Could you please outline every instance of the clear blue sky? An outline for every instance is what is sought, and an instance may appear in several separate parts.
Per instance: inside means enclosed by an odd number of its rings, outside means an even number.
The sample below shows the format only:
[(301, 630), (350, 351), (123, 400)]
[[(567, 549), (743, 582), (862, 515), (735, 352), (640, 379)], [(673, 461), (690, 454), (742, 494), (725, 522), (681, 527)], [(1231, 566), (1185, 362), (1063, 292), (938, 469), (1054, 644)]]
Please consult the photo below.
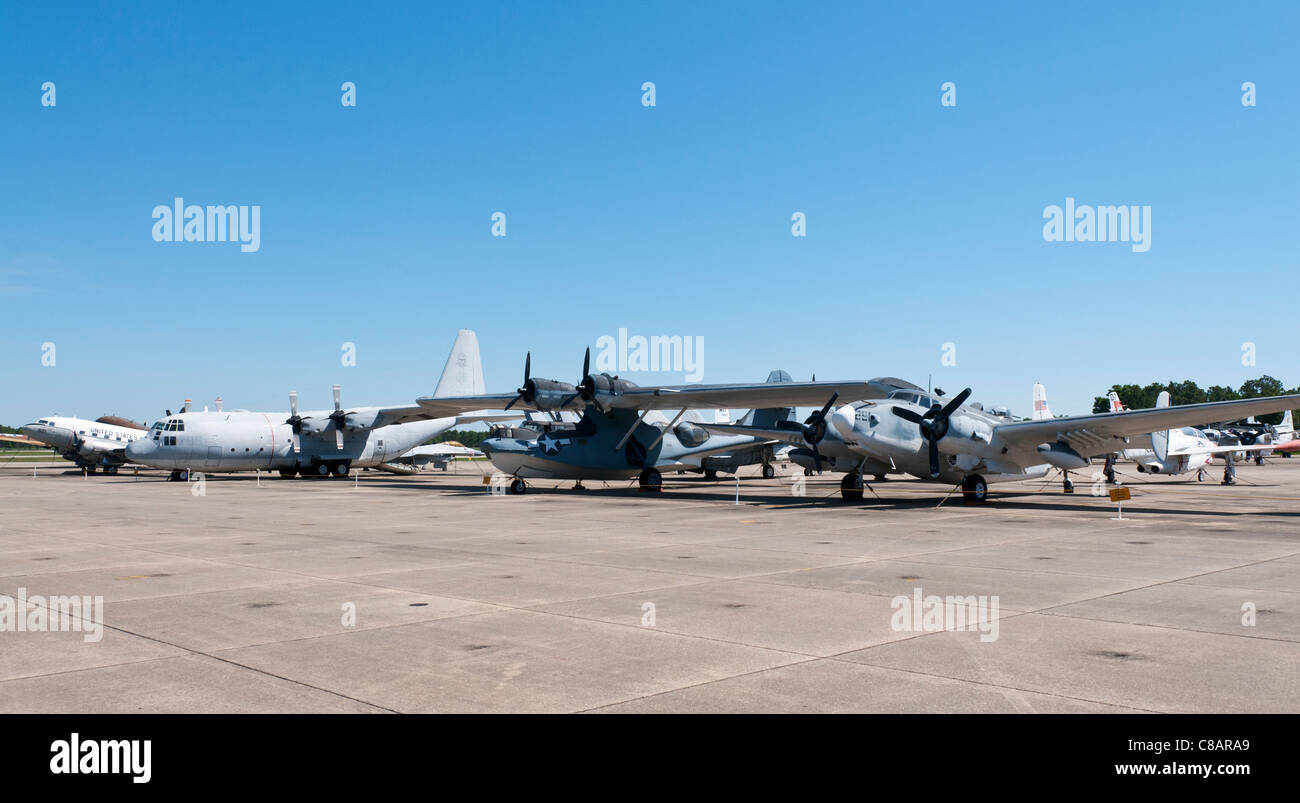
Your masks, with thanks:
[[(307, 406), (326, 406), (333, 381), (352, 404), (404, 403), (431, 391), (457, 328), (478, 330), (489, 391), (515, 388), (530, 348), (536, 374), (576, 381), (584, 347), (616, 331), (704, 337), (706, 381), (761, 380), (772, 367), (826, 379), (892, 375), (975, 391), (975, 398), (1028, 414), (1031, 383), (1044, 381), (1055, 412), (1086, 412), (1111, 383), (1174, 379), (1234, 385), (1264, 372), (1300, 384), (1294, 351), (1300, 119), (1296, 4), (1097, 3), (1093, 4), (471, 3), (333, 7), (329, 4), (167, 4), (5, 4), (0, 25), (0, 423), (17, 424), (51, 412), (152, 418), (188, 395), (202, 405), (221, 393), (229, 407), (282, 410), (293, 387)], [(245, 255), (233, 244), (153, 242), (151, 210), (179, 195), (191, 203), (261, 205), (261, 251)], [(1043, 209), (1070, 196), (1085, 204), (1151, 204), (1152, 250), (1135, 254), (1124, 244), (1043, 242)], [(508, 214), (508, 237), (491, 237), (492, 212)], [(357, 343), (357, 367), (340, 366), (342, 342)], [(357, 108), (341, 107), (342, 82), (356, 82)], [(807, 214), (807, 238), (791, 237), (792, 212)], [(40, 106), (42, 82), (56, 82), (57, 107)], [(942, 82), (957, 84), (957, 107), (940, 106)], [(1242, 82), (1257, 84), (1258, 107), (1241, 106)], [(1257, 344), (1258, 366), (1241, 366), (1242, 342)], [(634, 382), (683, 382), (681, 374), (638, 374)], [(41, 343), (56, 343), (57, 366), (41, 367)], [(656, 82), (657, 106), (641, 106), (642, 82)], [(956, 343), (957, 366), (939, 365), (945, 341)]]

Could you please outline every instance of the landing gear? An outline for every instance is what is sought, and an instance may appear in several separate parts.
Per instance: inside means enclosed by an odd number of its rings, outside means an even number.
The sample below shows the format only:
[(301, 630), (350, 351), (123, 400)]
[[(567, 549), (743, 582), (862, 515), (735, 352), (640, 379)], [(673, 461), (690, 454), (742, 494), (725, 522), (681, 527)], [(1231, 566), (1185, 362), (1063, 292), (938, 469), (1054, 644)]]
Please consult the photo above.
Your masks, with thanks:
[(334, 477), (344, 478), (348, 476), (350, 471), (350, 463), (347, 461), (339, 461), (331, 465), (330, 469)]
[(873, 479), (877, 482), (884, 482), (888, 479), (887, 475), (883, 473), (873, 474)]
[(1074, 484), (1069, 478), (1068, 471), (1063, 471), (1063, 492), (1067, 494), (1072, 494), (1074, 491)]
[(1106, 457), (1103, 471), (1106, 483), (1113, 485), (1117, 484), (1116, 480), (1116, 476), (1114, 468), (1115, 456), (1112, 454)]
[(97, 468), (93, 465), (83, 465), (82, 467), (86, 474), (94, 474)]
[(710, 480), (718, 480), (718, 474), (716, 470), (712, 469), (705, 469), (704, 474), (705, 477)]
[(318, 463), (312, 468), (317, 476), (322, 477), (328, 476), (332, 471), (328, 463)]
[(170, 473), (167, 481), (182, 481), (187, 482), (189, 479), (189, 470), (175, 470)]
[(509, 492), (513, 495), (523, 495), (527, 489), (527, 483), (521, 478), (516, 477), (509, 483)]
[(764, 463), (762, 467), (762, 477), (765, 479), (771, 479), (775, 476), (776, 472), (773, 466), (768, 463)]
[(861, 502), (864, 494), (863, 492), (864, 486), (860, 475), (856, 473), (846, 473), (842, 479), (841, 484), (841, 494), (844, 501), (851, 502)]
[(291, 479), (298, 473), (296, 468), (283, 468), (279, 469), (280, 478)]
[(1236, 481), (1236, 471), (1232, 453), (1225, 454), (1225, 465), (1222, 485), (1233, 485)]
[(805, 468), (804, 471), (804, 475), (807, 476), (813, 476), (814, 472), (813, 469), (809, 468)]
[(987, 501), (987, 484), (983, 477), (977, 474), (966, 475), (962, 482), (962, 487), (964, 499), (968, 502), (982, 504)]
[(662, 476), (658, 470), (653, 468), (647, 468), (642, 470), (638, 478), (640, 490), (644, 492), (658, 492), (662, 490)]
[(1256, 457), (1254, 458), (1256, 466), (1262, 466), (1264, 463), (1264, 458), (1262, 454), (1257, 453)]
[(118, 472), (118, 466), (105, 466), (103, 470), (104, 474), (109, 475), (116, 475)]
[(1196, 478), (1198, 482), (1204, 481), (1205, 473), (1204, 469), (1198, 469)]

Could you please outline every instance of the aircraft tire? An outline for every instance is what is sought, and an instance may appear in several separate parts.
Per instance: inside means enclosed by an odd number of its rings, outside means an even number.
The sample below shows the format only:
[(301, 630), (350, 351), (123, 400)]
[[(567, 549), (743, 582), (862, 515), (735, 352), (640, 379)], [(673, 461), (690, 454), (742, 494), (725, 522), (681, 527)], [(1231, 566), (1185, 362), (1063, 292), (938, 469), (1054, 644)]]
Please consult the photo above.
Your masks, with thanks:
[(718, 472), (713, 469), (707, 469), (703, 472), (705, 477), (710, 480), (718, 480)]
[(776, 474), (774, 467), (770, 464), (764, 463), (762, 467), (762, 477), (765, 479), (772, 479)]
[(527, 483), (521, 478), (515, 477), (509, 485), (509, 490), (512, 495), (523, 495), (527, 489)]
[(851, 502), (860, 502), (863, 498), (863, 486), (858, 474), (854, 473), (846, 473), (842, 479), (841, 484), (841, 494), (844, 501)]
[(330, 465), (326, 463), (319, 463), (313, 468), (315, 476), (322, 477), (328, 476), (331, 472)]
[(651, 468), (647, 468), (642, 470), (639, 476), (639, 488), (644, 492), (660, 492), (662, 489), (662, 475), (657, 469)]
[(983, 477), (977, 474), (968, 475), (963, 479), (962, 486), (964, 499), (968, 502), (979, 504), (984, 504), (987, 500), (987, 484)]
[(350, 463), (347, 461), (339, 461), (334, 463), (329, 467), (333, 475), (338, 478), (345, 478), (349, 475), (350, 469)]
[(282, 468), (278, 470), (281, 478), (287, 479), (291, 479), (297, 474), (297, 470), (294, 468)]

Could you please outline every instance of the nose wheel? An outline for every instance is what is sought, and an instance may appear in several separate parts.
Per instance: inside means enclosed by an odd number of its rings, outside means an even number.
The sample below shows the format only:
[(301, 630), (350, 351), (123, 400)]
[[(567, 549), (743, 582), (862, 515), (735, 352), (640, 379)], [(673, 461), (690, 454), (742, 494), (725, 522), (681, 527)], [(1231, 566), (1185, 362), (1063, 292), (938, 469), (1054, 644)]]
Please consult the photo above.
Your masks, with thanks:
[(775, 475), (776, 472), (774, 467), (770, 464), (764, 463), (762, 467), (762, 477), (765, 479), (772, 479)]
[(846, 473), (842, 479), (841, 484), (841, 494), (844, 501), (849, 502), (861, 502), (864, 495), (864, 484), (860, 476), (856, 473)]

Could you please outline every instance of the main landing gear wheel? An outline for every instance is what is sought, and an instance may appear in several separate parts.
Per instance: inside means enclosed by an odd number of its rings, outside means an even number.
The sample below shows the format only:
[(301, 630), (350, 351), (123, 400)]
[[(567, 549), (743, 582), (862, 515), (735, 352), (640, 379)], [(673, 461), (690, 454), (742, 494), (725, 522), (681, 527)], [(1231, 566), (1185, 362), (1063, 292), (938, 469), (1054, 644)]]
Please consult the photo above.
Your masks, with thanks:
[(962, 482), (963, 497), (966, 501), (981, 504), (987, 502), (987, 484), (983, 477), (976, 474), (965, 476)]
[(289, 479), (294, 477), (297, 473), (297, 470), (294, 468), (282, 468), (278, 470), (281, 478)]
[(509, 483), (509, 492), (513, 495), (521, 495), (525, 493), (527, 489), (527, 483), (521, 478), (516, 477)]
[(641, 491), (648, 492), (658, 492), (662, 490), (662, 477), (659, 471), (653, 468), (646, 468), (639, 474), (639, 486)]
[(349, 475), (350, 467), (350, 463), (345, 461), (332, 464), (331, 471), (335, 477), (344, 478)]
[(844, 500), (850, 502), (860, 502), (863, 498), (863, 491), (864, 485), (860, 476), (855, 473), (849, 473), (844, 475), (841, 482), (841, 495)]
[(1198, 469), (1196, 478), (1198, 482), (1204, 481), (1205, 477), (1205, 473), (1203, 469)]
[(187, 482), (189, 479), (189, 474), (188, 470), (173, 470), (168, 477), (168, 481), (182, 481)]
[(710, 480), (718, 480), (718, 474), (716, 470), (712, 469), (707, 469), (703, 472), (705, 477)]
[(804, 471), (804, 475), (807, 476), (813, 476), (814, 473), (812, 468), (805, 468)]
[(762, 477), (765, 479), (772, 479), (775, 475), (776, 471), (772, 465), (765, 463), (762, 467)]
[(323, 477), (328, 476), (331, 472), (330, 466), (325, 463), (318, 463), (314, 468), (316, 476)]
[(1074, 493), (1074, 484), (1068, 477), (1063, 480), (1063, 492), (1069, 494)]
[(872, 476), (876, 482), (885, 482), (888, 478), (886, 474), (880, 473), (882, 474), (876, 474)]

